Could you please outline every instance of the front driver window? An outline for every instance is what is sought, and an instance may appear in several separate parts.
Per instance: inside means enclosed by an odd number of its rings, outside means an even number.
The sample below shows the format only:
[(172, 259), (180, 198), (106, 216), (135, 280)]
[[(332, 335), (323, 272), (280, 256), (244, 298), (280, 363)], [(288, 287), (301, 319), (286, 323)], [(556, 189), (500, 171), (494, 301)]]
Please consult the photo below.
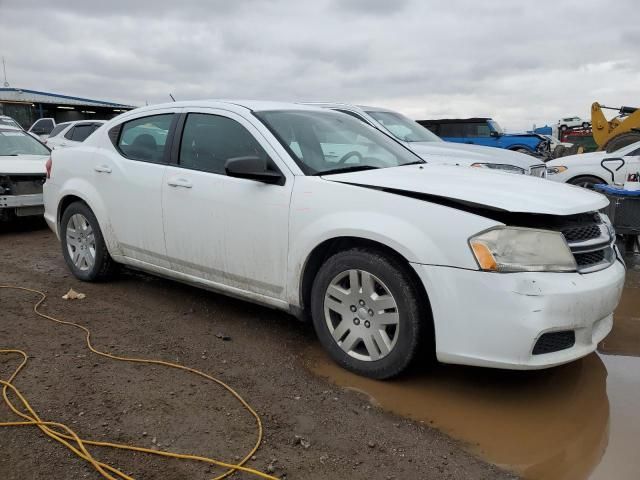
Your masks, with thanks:
[(194, 113), (190, 113), (187, 117), (183, 132), (181, 145), (179, 162), (181, 167), (219, 174), (225, 174), (225, 164), (230, 158), (247, 157), (258, 157), (268, 163), (268, 156), (262, 147), (249, 131), (238, 122), (229, 118), (217, 115)]

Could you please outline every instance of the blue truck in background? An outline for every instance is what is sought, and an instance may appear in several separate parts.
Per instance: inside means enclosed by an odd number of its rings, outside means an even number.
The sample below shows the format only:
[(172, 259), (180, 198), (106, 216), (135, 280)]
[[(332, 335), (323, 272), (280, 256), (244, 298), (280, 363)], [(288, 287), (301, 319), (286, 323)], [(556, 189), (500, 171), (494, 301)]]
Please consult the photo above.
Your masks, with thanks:
[(550, 158), (550, 141), (542, 135), (535, 133), (523, 133), (509, 134), (505, 133), (497, 122), (490, 118), (470, 118), (462, 119), (417, 120), (417, 122), (446, 141), (481, 145), (511, 150), (544, 158)]

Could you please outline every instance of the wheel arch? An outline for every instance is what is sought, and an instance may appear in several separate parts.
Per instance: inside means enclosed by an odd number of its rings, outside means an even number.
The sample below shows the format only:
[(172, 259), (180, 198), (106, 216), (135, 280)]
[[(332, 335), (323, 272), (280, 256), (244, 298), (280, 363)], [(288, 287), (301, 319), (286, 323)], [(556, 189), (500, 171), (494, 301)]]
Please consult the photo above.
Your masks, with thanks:
[(74, 202), (82, 202), (92, 211), (95, 216), (103, 236), (107, 249), (111, 255), (118, 252), (117, 244), (111, 233), (108, 222), (103, 215), (104, 209), (102, 204), (97, 204), (89, 200), (86, 195), (80, 192), (77, 188), (68, 190), (60, 195), (60, 199), (58, 202), (56, 214), (56, 220), (58, 231), (62, 234), (62, 228), (61, 221), (65, 210)]
[(323, 241), (314, 248), (307, 257), (300, 276), (299, 291), (301, 317), (305, 320), (310, 319), (310, 302), (313, 283), (324, 261), (334, 254), (338, 252), (360, 247), (378, 251), (398, 262), (414, 284), (421, 298), (426, 300), (419, 304), (424, 317), (429, 319), (431, 339), (435, 339), (432, 309), (427, 291), (415, 270), (411, 266), (407, 258), (393, 248), (378, 241), (356, 236), (337, 236)]
[(604, 184), (609, 184), (610, 182), (602, 178), (600, 175), (591, 173), (582, 173), (584, 174), (579, 174), (575, 175), (566, 181), (565, 183), (573, 185), (575, 180), (580, 178), (587, 177), (595, 178), (599, 180)]

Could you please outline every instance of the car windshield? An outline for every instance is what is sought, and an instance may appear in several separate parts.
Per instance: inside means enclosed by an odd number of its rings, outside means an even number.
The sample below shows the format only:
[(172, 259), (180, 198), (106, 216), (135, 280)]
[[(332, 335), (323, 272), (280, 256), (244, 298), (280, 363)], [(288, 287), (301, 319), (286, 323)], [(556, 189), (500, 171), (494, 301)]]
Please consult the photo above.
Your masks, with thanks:
[(396, 112), (382, 111), (365, 111), (368, 114), (381, 124), (393, 135), (401, 141), (410, 142), (433, 142), (442, 141), (439, 137), (425, 127), (410, 119)]
[(16, 121), (11, 118), (5, 117), (0, 117), (0, 126), (9, 126), (18, 128), (22, 129), (22, 128)]
[(307, 176), (369, 169), (393, 167), (416, 163), (425, 163), (421, 159), (403, 146), (377, 130), (347, 115), (331, 111), (288, 110), (256, 112), (255, 114), (274, 134)]
[(498, 134), (503, 135), (504, 133), (503, 129), (501, 127), (496, 121), (492, 120), (488, 120), (487, 123), (489, 124), (493, 131), (497, 132)]
[(0, 130), (0, 156), (34, 155), (49, 155), (49, 150), (30, 135), (22, 131), (4, 130)]

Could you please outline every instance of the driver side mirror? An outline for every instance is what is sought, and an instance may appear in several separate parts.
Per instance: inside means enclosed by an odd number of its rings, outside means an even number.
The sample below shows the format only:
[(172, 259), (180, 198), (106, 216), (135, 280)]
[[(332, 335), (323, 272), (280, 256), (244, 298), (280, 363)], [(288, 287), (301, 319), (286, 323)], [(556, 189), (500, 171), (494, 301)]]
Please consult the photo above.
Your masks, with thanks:
[(267, 167), (267, 160), (261, 158), (256, 156), (246, 156), (242, 157), (229, 158), (225, 163), (225, 171), (228, 176), (238, 178), (243, 178), (257, 181), (269, 184), (285, 185), (285, 177), (279, 171), (269, 170)]
[(496, 138), (500, 137), (500, 136), (499, 132), (495, 131), (490, 131), (490, 137), (492, 137)]

